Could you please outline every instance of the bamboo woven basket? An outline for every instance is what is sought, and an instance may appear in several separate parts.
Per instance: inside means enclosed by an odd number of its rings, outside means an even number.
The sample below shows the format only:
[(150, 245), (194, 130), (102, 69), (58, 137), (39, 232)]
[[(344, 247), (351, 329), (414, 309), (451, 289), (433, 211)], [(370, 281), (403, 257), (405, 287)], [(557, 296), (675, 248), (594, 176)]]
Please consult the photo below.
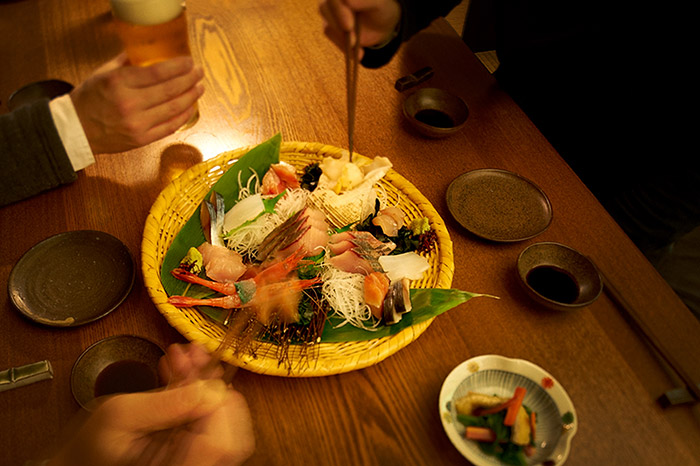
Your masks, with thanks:
[[(168, 297), (161, 282), (161, 268), (164, 257), (175, 237), (197, 208), (208, 191), (230, 166), (254, 146), (250, 146), (227, 152), (190, 168), (166, 187), (155, 201), (146, 220), (142, 244), (142, 269), (145, 285), (156, 307), (173, 327), (190, 341), (199, 343), (213, 352), (223, 338), (225, 327), (191, 308), (177, 308), (167, 302)], [(310, 352), (299, 345), (292, 345), (288, 350), (288, 364), (279, 364), (279, 347), (263, 341), (256, 345), (254, 354), (235, 355), (230, 351), (224, 353), (223, 359), (232, 365), (261, 374), (294, 377), (313, 377), (343, 373), (374, 365), (395, 353), (419, 337), (431, 323), (431, 319), (405, 329), (391, 336), (364, 341), (337, 343), (317, 343)], [(427, 257), (431, 267), (421, 280), (412, 283), (412, 288), (450, 288), (454, 269), (452, 243), (443, 221), (428, 200), (407, 180), (392, 169), (380, 182), (389, 200), (398, 203), (409, 220), (426, 216), (438, 237), (436, 249)], [(283, 142), (280, 151), (280, 159), (290, 163), (298, 169), (328, 156), (340, 157), (347, 150), (319, 143)]]

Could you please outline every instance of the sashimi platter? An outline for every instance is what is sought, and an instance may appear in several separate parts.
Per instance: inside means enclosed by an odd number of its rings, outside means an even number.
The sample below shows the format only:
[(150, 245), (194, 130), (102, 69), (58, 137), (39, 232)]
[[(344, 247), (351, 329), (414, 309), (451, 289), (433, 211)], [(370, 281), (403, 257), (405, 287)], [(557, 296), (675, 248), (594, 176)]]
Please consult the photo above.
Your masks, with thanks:
[(257, 373), (290, 377), (324, 376), (360, 369), (380, 362), (415, 340), (436, 316), (482, 294), (451, 289), (453, 270), (452, 244), (444, 223), (428, 200), (413, 185), (394, 170), (388, 157), (369, 158), (355, 153), (351, 162), (347, 150), (316, 143), (283, 142), (278, 134), (264, 143), (228, 152), (194, 166), (170, 183), (155, 201), (145, 224), (142, 252), (143, 279), (154, 304), (172, 326), (189, 340), (200, 343), (213, 353), (233, 326), (235, 335), (221, 356), (226, 362)]

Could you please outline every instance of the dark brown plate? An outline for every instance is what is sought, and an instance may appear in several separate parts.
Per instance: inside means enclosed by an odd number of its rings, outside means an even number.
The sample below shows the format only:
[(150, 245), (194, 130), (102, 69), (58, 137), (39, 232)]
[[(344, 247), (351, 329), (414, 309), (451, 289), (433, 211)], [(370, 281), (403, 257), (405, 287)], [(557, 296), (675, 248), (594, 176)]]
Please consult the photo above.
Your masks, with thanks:
[(59, 234), (48, 238), (34, 246), (22, 256), (10, 273), (8, 288), (11, 301), (22, 314), (35, 322), (50, 326), (65, 327), (77, 326), (99, 319), (116, 309), (130, 293), (135, 277), (135, 268), (132, 256), (126, 246), (116, 238), (104, 232), (85, 230), (79, 230)]
[(470, 232), (482, 238), (499, 242), (513, 242), (529, 239), (545, 231), (551, 223), (553, 213), (549, 200), (543, 191), (532, 182), (514, 173), (499, 169), (479, 169), (462, 174), (451, 183), (447, 191), (447, 202), (449, 210), (455, 219)]
[[(89, 403), (96, 398), (96, 390), (106, 377), (120, 376), (121, 382), (113, 383), (110, 388), (123, 388), (113, 393), (141, 391), (152, 389), (158, 387), (158, 362), (164, 354), (164, 350), (156, 344), (142, 337), (131, 335), (118, 335), (103, 339), (91, 345), (79, 356), (74, 365), (71, 374), (71, 389), (74, 397), (81, 406), (89, 410)], [(116, 366), (123, 363), (129, 366)]]
[(15, 91), (9, 98), (7, 104), (10, 112), (24, 105), (29, 104), (44, 99), (51, 99), (68, 93), (73, 89), (73, 85), (61, 80), (52, 79), (28, 84)]

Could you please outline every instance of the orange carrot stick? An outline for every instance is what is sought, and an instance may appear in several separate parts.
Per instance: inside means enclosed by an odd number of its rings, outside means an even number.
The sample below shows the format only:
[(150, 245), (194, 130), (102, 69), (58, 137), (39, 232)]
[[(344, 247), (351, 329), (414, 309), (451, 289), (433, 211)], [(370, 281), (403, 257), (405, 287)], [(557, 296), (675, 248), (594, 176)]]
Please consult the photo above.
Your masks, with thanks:
[(488, 408), (475, 408), (473, 411), (473, 415), (478, 416), (493, 414), (508, 408), (513, 402), (513, 397), (507, 401), (495, 406)]
[(496, 440), (496, 435), (494, 431), (486, 427), (467, 426), (465, 435), (467, 439), (478, 441), (487, 442), (492, 442)]
[(525, 388), (518, 386), (515, 390), (512, 402), (509, 406), (504, 420), (504, 425), (508, 426), (512, 426), (515, 422), (518, 412), (521, 406), (526, 392)]

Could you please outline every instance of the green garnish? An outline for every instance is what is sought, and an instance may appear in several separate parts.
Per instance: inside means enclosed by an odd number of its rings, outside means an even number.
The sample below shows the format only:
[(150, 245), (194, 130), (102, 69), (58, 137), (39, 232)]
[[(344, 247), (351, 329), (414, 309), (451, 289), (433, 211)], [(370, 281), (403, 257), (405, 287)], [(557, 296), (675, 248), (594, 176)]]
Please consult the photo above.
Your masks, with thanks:
[(180, 261), (179, 267), (188, 271), (194, 274), (198, 274), (202, 271), (203, 265), (203, 258), (199, 250), (194, 247), (190, 247), (187, 253), (184, 258)]

